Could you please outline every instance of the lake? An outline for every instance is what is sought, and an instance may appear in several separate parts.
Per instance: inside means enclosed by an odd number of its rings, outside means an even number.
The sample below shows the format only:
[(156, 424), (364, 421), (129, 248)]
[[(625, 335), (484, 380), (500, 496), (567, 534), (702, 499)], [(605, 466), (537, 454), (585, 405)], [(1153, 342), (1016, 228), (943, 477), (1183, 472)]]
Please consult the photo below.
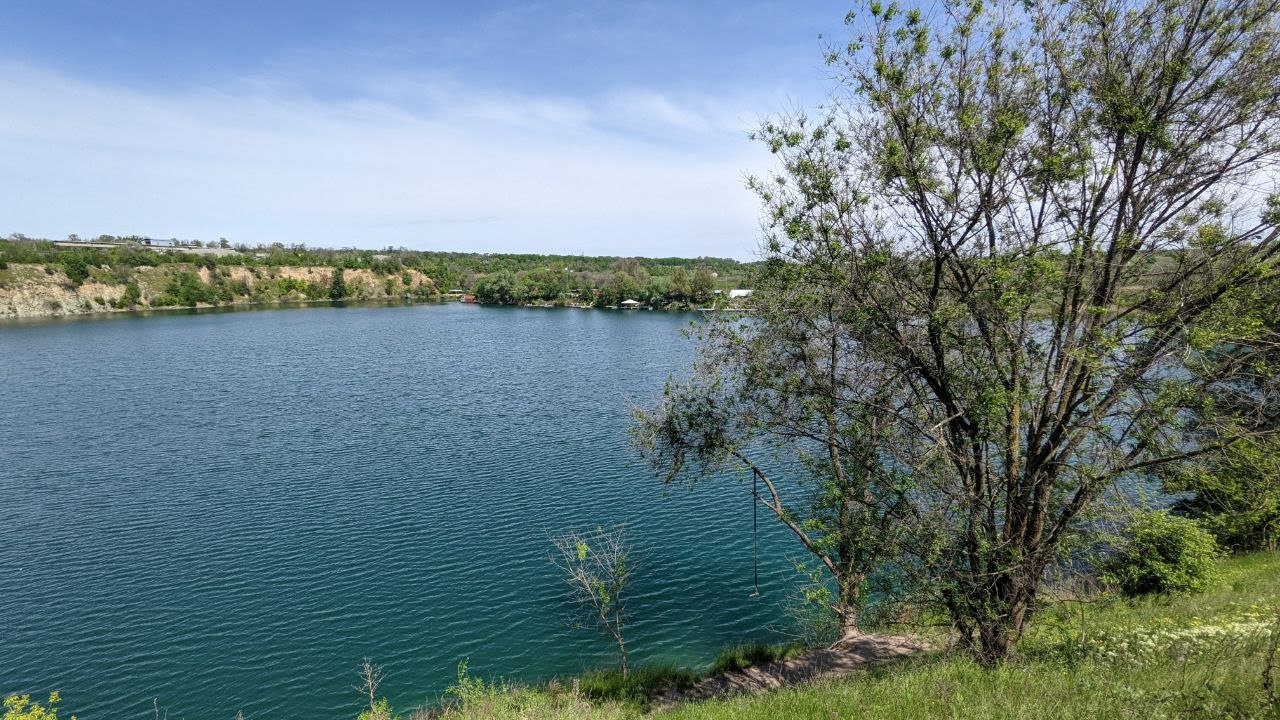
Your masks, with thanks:
[(751, 498), (729, 479), (668, 495), (627, 445), (628, 402), (652, 403), (668, 374), (688, 368), (695, 348), (680, 332), (697, 318), (689, 314), (498, 308), (451, 304), (386, 307), (311, 307), (0, 324), (0, 684), (0, 693), (62, 691), (64, 713), (86, 720), (153, 717), (153, 702), (174, 718), (344, 718), (359, 712), (356, 669), (363, 656), (385, 667), (384, 694), (401, 710), (436, 701), (465, 658), (476, 675), (530, 681), (612, 663), (611, 646), (598, 635), (569, 627), (564, 586), (550, 560), (550, 532), (626, 523), (637, 551), (629, 642), (635, 660), (705, 664), (726, 644), (750, 638), (777, 638), (797, 575), (791, 564), (800, 547), (762, 515), (762, 598), (752, 599)]

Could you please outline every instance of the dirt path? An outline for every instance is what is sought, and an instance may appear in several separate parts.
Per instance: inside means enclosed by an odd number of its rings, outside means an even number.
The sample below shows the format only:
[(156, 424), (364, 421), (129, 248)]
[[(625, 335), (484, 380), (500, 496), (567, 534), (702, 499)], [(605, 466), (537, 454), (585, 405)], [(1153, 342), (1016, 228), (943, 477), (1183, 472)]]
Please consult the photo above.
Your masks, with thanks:
[(840, 642), (836, 646), (811, 649), (792, 659), (767, 663), (710, 677), (689, 689), (674, 691), (660, 698), (656, 704), (658, 709), (668, 709), (680, 703), (743, 694), (755, 694), (785, 687), (848, 674), (883, 662), (907, 657), (928, 647), (920, 638), (901, 636), (865, 635)]

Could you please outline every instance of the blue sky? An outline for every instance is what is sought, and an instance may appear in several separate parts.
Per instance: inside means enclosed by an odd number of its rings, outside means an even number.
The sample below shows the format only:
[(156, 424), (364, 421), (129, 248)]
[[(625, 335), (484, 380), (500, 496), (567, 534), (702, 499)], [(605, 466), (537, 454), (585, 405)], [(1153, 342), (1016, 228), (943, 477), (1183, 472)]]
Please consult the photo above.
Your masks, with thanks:
[(109, 2), (31, 1), (10, 3), (0, 19), (0, 231), (45, 236), (114, 234), (371, 247), (391, 245), (425, 249), (751, 257), (758, 243), (758, 206), (743, 186), (745, 175), (770, 168), (769, 153), (747, 140), (747, 133), (769, 113), (820, 103), (827, 87), (818, 34), (841, 37), (845, 2), (346, 2)]

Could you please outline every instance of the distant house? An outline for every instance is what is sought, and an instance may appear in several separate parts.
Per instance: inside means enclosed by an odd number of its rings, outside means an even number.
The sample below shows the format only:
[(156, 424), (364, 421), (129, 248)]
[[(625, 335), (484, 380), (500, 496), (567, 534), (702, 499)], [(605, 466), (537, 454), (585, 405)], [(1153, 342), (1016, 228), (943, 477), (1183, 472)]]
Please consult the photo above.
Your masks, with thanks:
[(639, 301), (632, 299), (628, 299), (621, 302), (620, 306), (625, 309), (637, 309), (642, 305)]
[(752, 289), (731, 289), (728, 296), (730, 300), (749, 297), (752, 293)]

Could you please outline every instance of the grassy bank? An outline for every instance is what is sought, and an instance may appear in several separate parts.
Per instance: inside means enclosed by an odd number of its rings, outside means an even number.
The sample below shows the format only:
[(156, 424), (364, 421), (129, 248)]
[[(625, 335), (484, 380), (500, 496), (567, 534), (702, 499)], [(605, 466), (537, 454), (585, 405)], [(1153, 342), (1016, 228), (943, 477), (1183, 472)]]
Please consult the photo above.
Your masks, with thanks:
[(1268, 638), (1280, 601), (1280, 552), (1227, 559), (1215, 588), (1202, 595), (1138, 600), (1100, 599), (1089, 602), (1058, 602), (1045, 608), (1019, 646), (1018, 658), (995, 670), (984, 670), (963, 656), (945, 651), (879, 667), (858, 675), (764, 695), (690, 704), (659, 712), (647, 710), (635, 688), (604, 701), (599, 674), (583, 681), (575, 693), (569, 680), (542, 689), (475, 683), (453, 698), (463, 704), (446, 715), (455, 718), (625, 718), (648, 717), (741, 720), (752, 718), (1180, 718), (1268, 717), (1260, 676)]

